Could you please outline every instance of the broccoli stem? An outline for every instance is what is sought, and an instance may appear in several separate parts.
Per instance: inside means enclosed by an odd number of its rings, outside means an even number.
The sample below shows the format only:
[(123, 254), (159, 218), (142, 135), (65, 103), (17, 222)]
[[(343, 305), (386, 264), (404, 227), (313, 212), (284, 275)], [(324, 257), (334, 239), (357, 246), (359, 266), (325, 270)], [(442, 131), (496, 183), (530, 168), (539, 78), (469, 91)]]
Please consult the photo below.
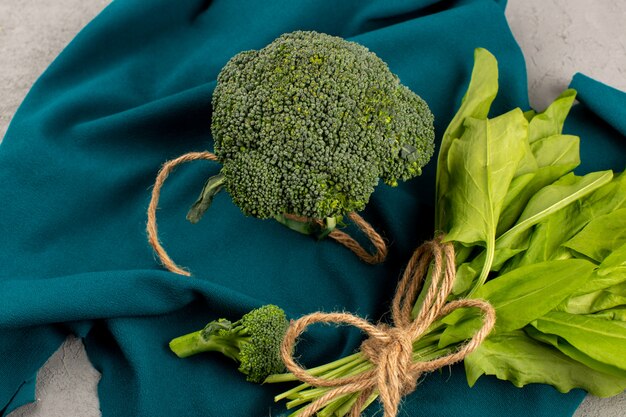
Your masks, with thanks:
[(281, 214), (274, 217), (276, 221), (290, 229), (306, 235), (312, 235), (319, 226), (315, 222), (311, 221), (300, 221), (293, 218), (289, 217), (284, 214)]
[(225, 183), (225, 179), (224, 174), (220, 173), (209, 178), (206, 182), (197, 200), (190, 209), (187, 215), (187, 220), (194, 224), (200, 221), (200, 220), (211, 204), (215, 195), (221, 191)]
[(315, 220), (302, 221), (286, 215), (285, 214), (281, 214), (274, 217), (276, 221), (293, 230), (306, 235), (313, 235), (319, 240), (323, 239), (335, 229), (337, 225), (337, 217), (327, 217), (321, 223)]
[(337, 225), (337, 219), (334, 217), (326, 217), (324, 220), (324, 226), (321, 231), (317, 234), (317, 238), (319, 239), (323, 239), (324, 238), (334, 230)]
[(207, 337), (203, 334), (203, 330), (201, 330), (178, 337), (172, 340), (169, 344), (170, 349), (180, 358), (185, 358), (203, 352), (219, 352), (232, 359), (238, 362), (240, 361), (239, 350), (236, 346), (233, 339), (216, 336), (211, 336)]

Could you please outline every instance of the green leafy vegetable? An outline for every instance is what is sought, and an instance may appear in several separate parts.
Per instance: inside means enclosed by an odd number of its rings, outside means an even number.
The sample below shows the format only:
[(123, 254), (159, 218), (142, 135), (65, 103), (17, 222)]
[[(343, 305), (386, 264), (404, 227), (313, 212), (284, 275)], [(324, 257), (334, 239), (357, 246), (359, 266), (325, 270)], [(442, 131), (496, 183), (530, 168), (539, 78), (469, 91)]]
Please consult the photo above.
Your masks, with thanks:
[(493, 305), (497, 313), (496, 332), (504, 332), (519, 329), (539, 317), (549, 312), (589, 278), (593, 271), (594, 265), (587, 261), (576, 259), (547, 261), (518, 268), (489, 281), (476, 292), (475, 298), (486, 299)]
[(532, 144), (539, 139), (561, 134), (565, 120), (574, 102), (576, 95), (576, 91), (572, 89), (568, 89), (561, 94), (546, 110), (539, 114), (535, 113), (529, 120), (529, 129), (528, 142)]
[(596, 218), (591, 221), (575, 236), (562, 245), (573, 250), (598, 262), (601, 262), (618, 248), (626, 243), (626, 207)]
[(590, 280), (587, 282), (559, 306), (555, 309), (559, 311), (564, 311), (575, 314), (589, 314), (621, 306), (626, 304), (626, 274), (615, 272), (605, 275), (600, 275), (598, 270), (596, 270)]
[(626, 277), (626, 244), (620, 247), (607, 256), (604, 260), (600, 265), (599, 270), (599, 275), (607, 275), (613, 273), (619, 274)]
[(555, 335), (542, 333), (530, 325), (525, 330), (526, 334), (539, 341), (552, 345), (567, 356), (593, 369), (622, 378), (626, 377), (626, 372), (616, 367), (596, 360), (580, 351), (560, 337)]
[(573, 237), (592, 219), (626, 206), (626, 173), (621, 173), (610, 182), (590, 194), (552, 214), (539, 223), (533, 232), (532, 243), (529, 247), (527, 252), (519, 256), (513, 265), (519, 262), (554, 259), (560, 256), (569, 256), (570, 250), (561, 246)]
[[(518, 167), (518, 171), (507, 194), (505, 205), (499, 220), (498, 236), (514, 224), (531, 197), (543, 187), (550, 184), (579, 165), (580, 161), (579, 152), (579, 138), (571, 135), (561, 135), (562, 121), (558, 124), (558, 120), (564, 120), (569, 111), (575, 96), (575, 91), (567, 90), (552, 103), (544, 113), (531, 117), (529, 125), (529, 136), (525, 144), (523, 163)], [(542, 123), (536, 122), (543, 119)]]
[[(470, 85), (462, 100), (460, 108), (448, 126), (441, 141), (438, 159), (438, 166), (447, 163), (449, 149), (453, 140), (462, 136), (464, 129), (465, 120), (469, 118), (482, 119), (486, 118), (492, 103), (498, 93), (498, 69), (495, 57), (483, 49), (476, 49), (474, 56), (476, 64), (471, 75)], [(437, 170), (436, 177), (436, 197), (435, 230), (446, 230), (443, 223), (449, 210), (448, 199), (444, 190), (448, 190), (450, 177), (448, 170)], [(480, 67), (480, 72), (476, 69)]]
[(501, 379), (508, 380), (516, 386), (521, 387), (531, 383), (546, 383), (551, 385), (561, 392), (567, 392), (575, 388), (582, 388), (598, 396), (607, 397), (621, 393), (626, 387), (626, 378), (617, 376), (590, 368), (577, 360), (571, 358), (548, 345), (532, 339), (527, 336), (520, 329), (509, 333), (493, 335), (483, 342), (480, 347), (464, 360), (469, 385), (473, 386), (477, 379), (484, 374), (494, 375)]
[[(613, 175), (611, 171), (602, 171), (588, 174), (582, 177), (575, 176), (574, 174), (569, 174), (554, 182), (554, 183), (543, 188), (531, 198), (516, 224), (510, 229), (501, 235), (496, 242), (497, 246), (505, 248), (511, 246), (518, 236), (547, 217), (563, 208), (573, 202), (590, 193), (609, 182)], [(547, 260), (553, 258), (536, 258), (530, 257), (530, 262), (541, 260)]]
[(626, 372), (626, 327), (626, 323), (619, 321), (607, 320), (600, 318), (555, 311), (550, 312), (533, 322), (532, 326), (543, 333), (552, 334), (559, 336), (581, 351), (600, 362), (610, 364)]
[(522, 112), (518, 109), (491, 120), (467, 119), (463, 136), (459, 139), (453, 140), (449, 148), (447, 162), (449, 177), (447, 196), (450, 208), (445, 217), (447, 221), (443, 226), (443, 230), (447, 230), (446, 240), (458, 242), (467, 246), (476, 245), (485, 246), (487, 255), (478, 282), (485, 282), (492, 263), (495, 251), (495, 234), (500, 211), (510, 184), (521, 158), (522, 141), (527, 136), (527, 122)]

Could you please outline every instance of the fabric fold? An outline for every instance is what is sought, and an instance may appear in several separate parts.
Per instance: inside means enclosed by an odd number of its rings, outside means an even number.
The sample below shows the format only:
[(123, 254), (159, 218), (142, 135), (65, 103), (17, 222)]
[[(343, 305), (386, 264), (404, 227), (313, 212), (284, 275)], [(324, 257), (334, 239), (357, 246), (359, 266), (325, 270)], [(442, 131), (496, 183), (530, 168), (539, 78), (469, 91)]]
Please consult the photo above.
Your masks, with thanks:
[(47, 325), (10, 329), (0, 328), (0, 416), (5, 416), (16, 408), (34, 400), (36, 374), (38, 370), (67, 337), (67, 333), (60, 327), (52, 325)]
[[(508, 28), (500, 0), (345, 1), (274, 1), (116, 0), (88, 25), (50, 66), (33, 87), (14, 118), (0, 149), (0, 328), (0, 416), (32, 394), (24, 385), (70, 332), (83, 336), (89, 357), (102, 376), (99, 392), (103, 417), (227, 416), (286, 415), (282, 405), (272, 405), (272, 396), (287, 387), (248, 384), (228, 360), (211, 354), (180, 361), (168, 351), (167, 341), (218, 317), (234, 318), (263, 303), (279, 304), (293, 318), (312, 311), (345, 310), (375, 319), (384, 314), (401, 271), (414, 248), (433, 235), (434, 159), (420, 177), (394, 188), (380, 184), (362, 215), (391, 242), (388, 262), (375, 267), (360, 262), (351, 252), (331, 241), (317, 242), (273, 222), (244, 217), (226, 194), (219, 194), (200, 224), (190, 225), (184, 217), (207, 177), (219, 171), (218, 163), (199, 162), (179, 167), (163, 187), (158, 217), (160, 236), (171, 257), (195, 275), (189, 279), (164, 272), (157, 263), (145, 237), (146, 213), (151, 187), (161, 163), (186, 152), (213, 149), (211, 134), (211, 96), (219, 70), (236, 52), (261, 48), (285, 31), (316, 30), (358, 41), (379, 55), (402, 82), (428, 102), (434, 114), (438, 140), (458, 106), (470, 76), (474, 48), (485, 47), (499, 59), (501, 93), (493, 107), (497, 113), (528, 104), (524, 59)], [(470, 390), (461, 367), (453, 367), (451, 373), (429, 374), (403, 405), (403, 413), (449, 415), (568, 416), (584, 396), (581, 390), (566, 395), (541, 385), (518, 389), (509, 383), (486, 377)], [(623, 140), (615, 145), (615, 130), (600, 126), (600, 119), (588, 119), (582, 108), (569, 127), (589, 133), (583, 159), (598, 154), (597, 164), (607, 168), (602, 157), (609, 149), (614, 159), (624, 161)], [(324, 343), (307, 342), (305, 364), (312, 366), (355, 350), (362, 336), (354, 331), (313, 329), (325, 338)], [(610, 107), (596, 107), (598, 113), (613, 113)], [(597, 98), (580, 93), (583, 104)]]
[(582, 173), (610, 169), (620, 172), (626, 168), (626, 93), (618, 90), (578, 72), (573, 78), (570, 87), (576, 90), (579, 103), (572, 108), (571, 115), (566, 121), (563, 132), (579, 136), (580, 140), (581, 163), (576, 171)]
[(570, 87), (578, 91), (577, 99), (585, 105), (598, 116), (602, 118), (623, 136), (626, 136), (626, 93), (603, 83), (599, 80), (595, 80), (581, 73), (576, 73), (573, 78)]

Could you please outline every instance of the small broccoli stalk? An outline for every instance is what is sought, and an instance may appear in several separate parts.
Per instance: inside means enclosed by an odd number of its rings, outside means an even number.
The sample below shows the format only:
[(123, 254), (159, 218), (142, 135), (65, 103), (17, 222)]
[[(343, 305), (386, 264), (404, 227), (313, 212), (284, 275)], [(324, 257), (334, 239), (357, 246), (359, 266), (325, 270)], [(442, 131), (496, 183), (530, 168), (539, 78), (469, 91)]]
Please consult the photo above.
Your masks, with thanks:
[(327, 217), (322, 220), (310, 219), (284, 214), (279, 214), (274, 217), (276, 221), (293, 230), (306, 235), (314, 235), (319, 241), (327, 236), (338, 226), (345, 226), (342, 216), (332, 217)]
[(219, 352), (239, 363), (239, 371), (247, 376), (247, 380), (251, 382), (260, 383), (269, 375), (283, 372), (285, 368), (279, 353), (280, 345), (289, 324), (282, 309), (274, 305), (267, 305), (251, 311), (235, 322), (222, 318), (208, 323), (204, 329), (173, 339), (169, 345), (171, 350), (179, 357), (183, 358), (203, 352)]

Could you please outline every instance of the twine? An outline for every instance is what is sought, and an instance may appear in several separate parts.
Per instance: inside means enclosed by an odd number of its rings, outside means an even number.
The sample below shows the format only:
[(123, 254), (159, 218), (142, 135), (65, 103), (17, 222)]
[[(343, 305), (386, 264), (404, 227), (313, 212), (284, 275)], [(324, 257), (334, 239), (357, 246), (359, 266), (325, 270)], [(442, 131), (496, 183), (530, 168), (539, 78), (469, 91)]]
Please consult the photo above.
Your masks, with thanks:
[[(381, 263), (385, 260), (388, 250), (385, 240), (382, 237), (368, 222), (355, 212), (351, 212), (347, 215), (355, 224), (367, 237), (374, 247), (375, 252), (371, 253), (362, 247), (360, 243), (353, 238), (349, 234), (338, 229), (334, 229), (327, 235), (353, 252), (363, 261), (373, 265)], [(290, 214), (284, 214), (287, 218), (302, 222), (308, 222), (313, 221), (323, 226), (323, 221), (318, 219), (312, 219), (307, 217)]]
[(171, 272), (186, 276), (192, 276), (189, 272), (175, 264), (161, 244), (158, 238), (156, 215), (161, 189), (164, 182), (176, 166), (188, 162), (196, 160), (208, 160), (217, 161), (216, 155), (207, 151), (202, 152), (190, 152), (172, 160), (166, 162), (160, 170), (156, 178), (147, 212), (147, 229), (148, 240), (158, 257), (162, 265)]
[[(218, 161), (217, 155), (204, 150), (203, 152), (191, 152), (164, 163), (156, 178), (147, 212), (147, 229), (148, 240), (162, 265), (171, 272), (186, 276), (191, 276), (190, 272), (179, 266), (172, 260), (163, 247), (158, 238), (156, 215), (162, 186), (169, 175), (178, 165), (195, 160), (205, 160)], [(387, 254), (387, 247), (385, 241), (368, 222), (355, 212), (351, 212), (347, 215), (367, 237), (373, 245), (376, 251), (372, 254), (366, 250), (353, 238), (345, 232), (335, 229), (330, 232), (329, 236), (352, 251), (363, 261), (370, 264), (377, 264), (383, 262)], [(311, 221), (307, 218), (290, 215), (287, 216), (304, 221)]]
[(349, 249), (354, 253), (363, 261), (370, 264), (375, 264), (382, 263), (385, 259), (387, 255), (387, 247), (385, 241), (371, 225), (355, 212), (351, 212), (347, 215), (368, 238), (376, 250), (374, 253), (370, 253), (366, 250), (353, 238), (348, 234), (340, 230), (335, 229), (330, 232), (329, 237), (335, 240)]
[[(424, 243), (414, 252), (398, 285), (392, 304), (393, 327), (383, 324), (375, 325), (357, 316), (347, 313), (326, 313), (318, 312), (307, 315), (291, 323), (281, 346), (281, 356), (288, 370), (300, 380), (313, 386), (331, 388), (328, 392), (303, 409), (298, 417), (310, 417), (333, 400), (343, 395), (359, 393), (358, 399), (351, 409), (350, 417), (359, 417), (369, 396), (378, 391), (384, 410), (384, 417), (395, 417), (402, 397), (415, 390), (417, 382), (422, 373), (429, 372), (460, 361), (477, 348), (494, 327), (496, 318), (495, 311), (487, 301), (476, 299), (464, 299), (445, 302), (452, 289), (455, 276), (454, 250), (451, 243), (442, 243), (440, 239)], [(328, 379), (313, 376), (298, 364), (292, 356), (297, 338), (313, 323), (349, 324), (358, 328), (367, 334), (368, 338), (361, 346), (361, 352), (375, 365), (373, 369), (351, 377)], [(412, 344), (419, 339), (436, 320), (459, 308), (474, 307), (483, 311), (483, 325), (468, 342), (450, 354), (426, 362), (412, 362)], [(432, 283), (427, 290), (422, 307), (415, 319), (411, 319), (411, 312), (423, 280), (430, 266)]]

